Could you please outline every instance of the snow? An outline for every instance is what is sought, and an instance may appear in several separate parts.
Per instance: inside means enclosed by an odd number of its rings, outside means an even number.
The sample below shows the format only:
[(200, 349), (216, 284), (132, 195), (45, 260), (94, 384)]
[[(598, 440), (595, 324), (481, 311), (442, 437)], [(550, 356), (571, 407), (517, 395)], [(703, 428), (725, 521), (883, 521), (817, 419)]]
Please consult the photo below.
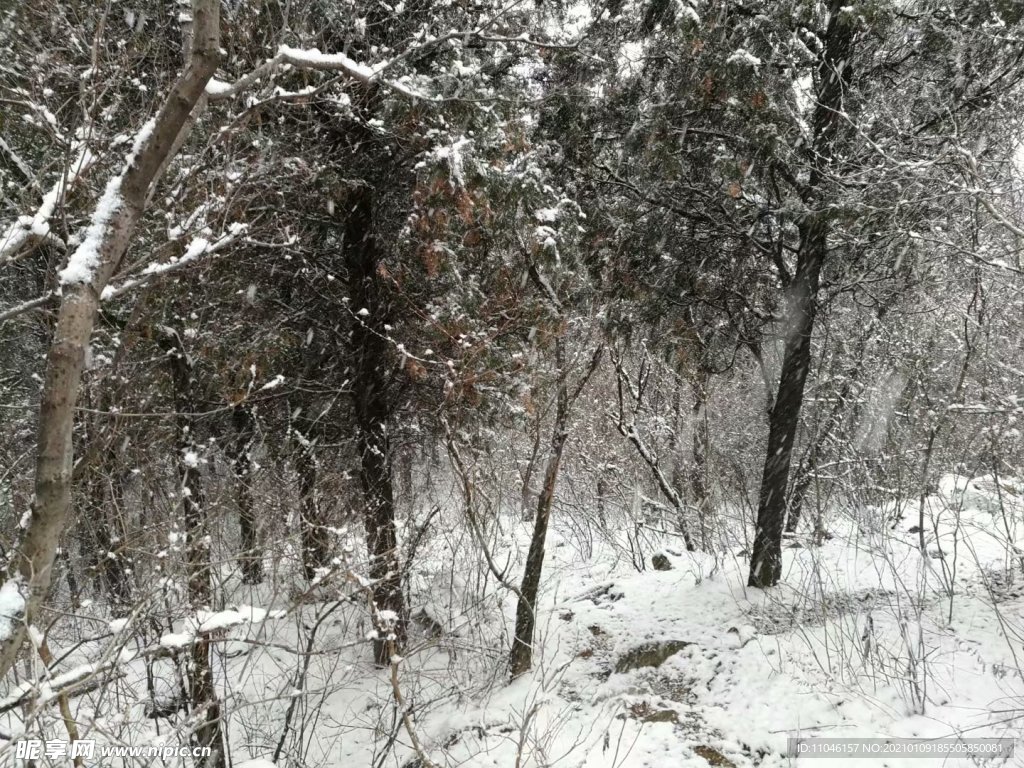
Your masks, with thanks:
[(450, 178), (452, 185), (457, 188), (465, 186), (464, 170), (465, 166), (465, 154), (468, 148), (472, 146), (472, 140), (465, 136), (461, 136), (449, 145), (439, 147), (432, 152), (434, 159), (446, 162), (449, 168)]
[(0, 642), (4, 641), (13, 633), (16, 626), (25, 617), (26, 603), (23, 595), (24, 585), (20, 579), (8, 579), (0, 589)]
[(237, 613), (243, 617), (243, 619), (252, 623), (258, 623), (263, 621), (269, 617), (279, 618), (283, 614), (280, 612), (274, 612), (272, 613), (265, 609), (257, 607), (244, 605), (237, 608)]
[(279, 55), (291, 63), (305, 65), (316, 68), (340, 69), (346, 71), (355, 76), (367, 81), (373, 78), (377, 72), (372, 68), (359, 63), (342, 53), (322, 53), (318, 48), (304, 49), (299, 49), (283, 45), (278, 48)]
[(372, 66), (358, 62), (341, 53), (323, 53), (318, 48), (298, 49), (283, 44), (278, 50), (278, 59), (294, 66), (317, 69), (342, 71), (366, 83), (376, 82), (412, 101), (434, 101), (430, 95), (423, 93), (408, 85), (408, 76), (392, 80), (384, 80), (380, 76), (390, 63), (383, 60)]
[(563, 14), (559, 17), (551, 17), (550, 22), (546, 25), (545, 32), (551, 39), (560, 41), (564, 44), (570, 44), (585, 34), (593, 23), (594, 19), (590, 4), (583, 2), (576, 2), (566, 6)]
[(690, 3), (680, 1), (676, 3), (676, 7), (683, 17), (687, 18), (695, 25), (700, 25), (701, 21), (700, 16)]
[[(899, 502), (834, 510), (828, 542), (784, 549), (785, 584), (765, 592), (745, 587), (747, 562), (739, 544), (714, 554), (686, 553), (670, 535), (653, 539), (645, 553), (664, 552), (673, 569), (638, 571), (630, 561), (624, 532), (613, 530), (582, 553), (579, 529), (562, 516), (553, 517), (539, 607), (536, 669), (510, 685), (504, 677), (504, 655), (515, 610), (515, 596), (494, 585), (481, 595), (473, 568), (480, 553), (455, 532), (464, 512), (458, 505), (443, 511), (410, 576), (411, 605), (442, 627), (441, 637), (417, 637), (401, 655), (400, 682), (412, 702), (417, 734), (436, 765), (515, 766), (519, 745), (526, 745), (523, 766), (550, 765), (590, 768), (707, 768), (702, 753), (711, 748), (739, 768), (782, 768), (807, 759), (788, 754), (790, 736), (865, 737), (1014, 736), (1019, 726), (1001, 722), (1024, 691), (1014, 658), (1024, 597), (993, 601), (984, 579), (997, 567), (1005, 570), (1006, 540), (1002, 512), (1017, 525), (1024, 511), (1024, 484), (1013, 478), (949, 476), (925, 502), (927, 549), (958, 554), (953, 619), (943, 589), (942, 559), (921, 556), (911, 529), (918, 510), (890, 530)], [(298, 603), (269, 585), (237, 590), (230, 599), (264, 588), (265, 608), (236, 604), (178, 619), (159, 645), (172, 649), (188, 647), (199, 633), (217, 632), (217, 682), (231, 692), (226, 721), (236, 766), (272, 768), (261, 742), (244, 740), (255, 723), (277, 726), (294, 697), (315, 696), (323, 715), (309, 728), (309, 766), (370, 765), (387, 737), (380, 735), (380, 717), (392, 711), (391, 677), (374, 669), (361, 638), (368, 626), (365, 601), (348, 601), (330, 588), (310, 603)], [(507, 513), (495, 519), (494, 558), (516, 574), (527, 551), (531, 525)], [(138, 653), (118, 657), (125, 695), (147, 700), (146, 660)], [(627, 668), (621, 660), (642, 646), (668, 641), (676, 649), (656, 667)], [(92, 644), (68, 661), (69, 672), (49, 682), (44, 697), (79, 675), (95, 674), (89, 662), (103, 647)], [(927, 671), (929, 698), (923, 705), (915, 699), (911, 661)], [(965, 764), (895, 757), (885, 763), (892, 768)], [(404, 738), (396, 741), (394, 765), (410, 764), (412, 751)], [(718, 511), (727, 529), (742, 518), (743, 512), (726, 506)], [(311, 626), (326, 615), (310, 654), (305, 653)], [(158, 660), (151, 671), (171, 680), (169, 660)], [(308, 659), (311, 676), (299, 682), (291, 673)], [(1024, 530), (1009, 533), (1014, 545), (1024, 544)], [(287, 615), (292, 620), (264, 623), (265, 619)], [(80, 699), (84, 710), (99, 697)], [(845, 759), (850, 768), (869, 762)], [(381, 610), (378, 622), (394, 618)]]
[[(190, 242), (181, 258), (182, 261), (193, 261), (208, 250), (211, 247), (209, 241), (203, 237), (197, 237)], [(157, 269), (152, 264), (149, 269)]]
[(181, 268), (197, 260), (204, 255), (221, 251), (247, 231), (247, 226), (236, 222), (229, 225), (228, 232), (212, 243), (204, 236), (199, 236), (193, 239), (180, 257), (171, 257), (168, 261), (150, 263), (132, 278), (126, 280), (119, 285), (107, 285), (101, 293), (101, 300), (108, 301), (153, 278)]
[(108, 182), (104, 192), (96, 205), (84, 239), (69, 259), (67, 266), (59, 274), (59, 280), (62, 285), (85, 284), (91, 282), (101, 260), (100, 248), (109, 231), (113, 219), (123, 204), (121, 189), (124, 177), (144, 145), (151, 135), (155, 125), (155, 118), (148, 120), (136, 135), (132, 148), (127, 156), (121, 173), (111, 178)]
[(86, 663), (53, 677), (39, 685), (39, 691), (38, 704), (44, 704), (54, 699), (60, 694), (61, 690), (71, 685), (82, 681), (96, 674), (99, 668), (96, 664)]
[(644, 42), (638, 41), (627, 41), (621, 48), (617, 57), (617, 67), (621, 77), (630, 77), (639, 74), (646, 57), (646, 47)]
[(206, 615), (201, 613), (197, 615), (200, 617), (199, 631), (203, 633), (226, 629), (240, 624), (248, 620), (240, 612), (233, 610), (226, 610), (215, 613)]
[(159, 643), (162, 647), (170, 649), (176, 649), (188, 646), (193, 642), (193, 636), (186, 633), (167, 633), (160, 637)]
[(272, 379), (261, 387), (259, 391), (264, 391), (276, 389), (284, 383), (285, 379), (284, 375), (278, 374)]
[(75, 184), (80, 177), (95, 163), (96, 157), (84, 143), (78, 148), (76, 156), (65, 173), (43, 196), (39, 207), (34, 215), (19, 217), (0, 238), (0, 256), (16, 253), (31, 236), (43, 238), (51, 234), (50, 222), (59, 203), (63, 200), (66, 189)]
[(727, 63), (745, 65), (755, 68), (760, 67), (762, 63), (761, 59), (755, 56), (743, 48), (739, 48), (727, 58)]
[(206, 93), (211, 96), (221, 96), (229, 92), (232, 88), (231, 84), (227, 83), (216, 78), (211, 78), (207, 83), (205, 90)]

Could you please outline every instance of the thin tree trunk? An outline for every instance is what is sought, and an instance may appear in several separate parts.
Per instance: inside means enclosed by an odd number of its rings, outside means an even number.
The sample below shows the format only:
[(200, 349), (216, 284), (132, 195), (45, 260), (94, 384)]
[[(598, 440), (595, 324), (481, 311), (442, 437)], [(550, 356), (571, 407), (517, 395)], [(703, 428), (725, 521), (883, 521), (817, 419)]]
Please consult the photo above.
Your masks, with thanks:
[(775, 585), (781, 577), (781, 542), (786, 509), (786, 495), (792, 452), (810, 361), (810, 344), (814, 321), (819, 276), (826, 252), (827, 226), (822, 220), (801, 224), (800, 262), (791, 286), (789, 318), (790, 330), (786, 342), (779, 388), (770, 416), (768, 444), (760, 491), (757, 523), (748, 584), (755, 587), (767, 587)]
[(536, 624), (536, 607), (545, 553), (546, 538), (564, 446), (568, 436), (569, 400), (567, 373), (564, 367), (564, 356), (563, 343), (560, 337), (555, 341), (556, 364), (559, 376), (556, 398), (556, 412), (542, 488), (538, 500), (531, 543), (526, 562), (517, 606), (515, 630), (510, 659), (510, 676), (514, 679), (529, 671), (532, 667), (533, 653), (533, 642)]
[(251, 449), (254, 436), (255, 426), (252, 412), (240, 405), (235, 407), (232, 418), (236, 438), (231, 457), (231, 463), (236, 485), (235, 491), (239, 517), (240, 547), (238, 560), (244, 584), (260, 584), (263, 579), (263, 554), (258, 541), (258, 530), (252, 490), (252, 466)]
[(138, 137), (136, 146), (120, 175), (109, 180), (105, 197), (110, 204), (96, 209), (88, 236), (71, 257), (72, 270), (66, 272), (53, 340), (48, 355), (39, 413), (34, 507), (31, 522), (8, 567), (8, 578), (16, 582), (25, 597), (24, 621), (17, 622), (14, 630), (0, 640), (0, 677), (12, 667), (25, 636), (25, 626), (35, 623), (49, 587), (60, 536), (69, 523), (73, 459), (72, 431), (86, 353), (97, 312), (100, 296), (121, 261), (149, 195), (188, 122), (219, 62), (219, 2), (215, 0), (193, 0), (192, 16), (194, 27), (191, 58), (148, 130)]
[(108, 459), (102, 462), (107, 472), (97, 480), (106, 488), (105, 505), (94, 510), (105, 538), (105, 548), (101, 555), (101, 577), (112, 604), (112, 611), (115, 616), (126, 616), (130, 613), (134, 600), (133, 562), (126, 549), (126, 525), (123, 516), (127, 512), (124, 503), (124, 479), (113, 462)]
[(710, 499), (707, 480), (708, 462), (707, 454), (710, 443), (707, 415), (708, 386), (710, 377), (706, 369), (702, 368), (692, 383), (694, 399), (693, 410), (692, 463), (689, 480), (697, 511), (702, 547), (704, 551), (710, 551), (710, 544), (708, 534), (708, 517), (710, 510)]
[[(89, 446), (79, 461), (74, 473), (79, 490), (79, 500), (75, 507), (83, 562), (93, 582), (96, 593), (109, 601), (114, 616), (123, 617), (130, 612), (133, 600), (133, 581), (130, 574), (131, 562), (125, 551), (125, 535), (123, 495), (124, 478), (119, 471), (123, 458), (123, 450), (114, 444), (116, 429), (113, 423), (98, 417), (84, 424), (83, 442)], [(101, 412), (109, 412), (113, 410), (109, 391), (101, 391), (94, 405), (88, 385), (83, 395), (86, 402)]]
[(311, 582), (316, 576), (318, 569), (326, 568), (330, 560), (330, 544), (324, 523), (317, 493), (318, 465), (313, 441), (303, 437), (297, 448), (295, 459), (299, 482), (299, 530), (302, 549), (302, 563), (306, 579)]
[(377, 632), (374, 642), (374, 661), (380, 667), (390, 666), (391, 648), (400, 653), (406, 642), (408, 616), (404, 598), (402, 567), (398, 549), (393, 481), (393, 456), (389, 432), (393, 406), (387, 392), (391, 372), (390, 351), (385, 329), (391, 310), (385, 278), (379, 273), (380, 261), (374, 232), (372, 191), (365, 186), (353, 191), (345, 231), (344, 252), (349, 274), (353, 308), (357, 313), (352, 335), (352, 347), (355, 359), (352, 387), (358, 435), (357, 444), (360, 461), (360, 477), (364, 495), (364, 517)]
[(781, 543), (786, 511), (786, 496), (793, 447), (811, 356), (811, 337), (813, 333), (820, 274), (827, 255), (830, 224), (827, 202), (822, 192), (835, 153), (843, 118), (842, 109), (851, 69), (848, 65), (852, 51), (853, 29), (850, 14), (842, 13), (842, 0), (832, 0), (825, 42), (825, 52), (819, 67), (817, 102), (812, 119), (814, 140), (810, 150), (811, 171), (807, 187), (807, 212), (798, 224), (799, 240), (796, 271), (788, 288), (787, 329), (779, 387), (769, 418), (769, 437), (759, 496), (759, 502), (748, 584), (762, 589), (779, 583), (782, 569)]
[(542, 441), (541, 434), (541, 416), (539, 411), (532, 422), (533, 436), (530, 455), (522, 475), (521, 496), (521, 518), (525, 523), (533, 519), (536, 507), (533, 502), (534, 492), (532, 487), (533, 477), (537, 464), (537, 460), (540, 454)]
[[(672, 464), (671, 479), (671, 485), (678, 498), (683, 499), (687, 496), (686, 483), (686, 472), (684, 468), (685, 460), (680, 449), (679, 433), (682, 427), (682, 410), (683, 368), (681, 359), (676, 367), (676, 377), (672, 395), (672, 420), (667, 449)], [(676, 523), (680, 532), (689, 529), (685, 516), (685, 508), (676, 509), (678, 517)]]
[[(615, 367), (617, 376), (618, 412), (615, 425), (621, 435), (633, 445), (640, 457), (648, 467), (659, 490), (670, 503), (676, 514), (679, 530), (688, 551), (696, 551), (696, 544), (686, 521), (686, 504), (670, 477), (662, 470), (659, 457), (643, 440), (636, 428), (636, 415), (640, 411), (646, 387), (646, 377), (643, 363), (639, 372), (637, 386), (635, 390), (620, 360), (615, 358)], [(627, 422), (626, 390), (632, 402), (632, 409)]]
[[(209, 529), (205, 496), (201, 480), (200, 461), (202, 447), (196, 439), (196, 414), (199, 410), (192, 363), (177, 332), (169, 328), (162, 328), (164, 346), (171, 366), (176, 413), (178, 470), (186, 535), (186, 569), (189, 606), (192, 612), (211, 611), (213, 607), (213, 590)], [(209, 747), (210, 755), (196, 759), (197, 768), (224, 768), (225, 754), (221, 720), (221, 706), (216, 694), (211, 660), (211, 643), (201, 634), (190, 647), (189, 680), (189, 695), (192, 713), (199, 713), (200, 722), (195, 729), (193, 741), (195, 747)]]

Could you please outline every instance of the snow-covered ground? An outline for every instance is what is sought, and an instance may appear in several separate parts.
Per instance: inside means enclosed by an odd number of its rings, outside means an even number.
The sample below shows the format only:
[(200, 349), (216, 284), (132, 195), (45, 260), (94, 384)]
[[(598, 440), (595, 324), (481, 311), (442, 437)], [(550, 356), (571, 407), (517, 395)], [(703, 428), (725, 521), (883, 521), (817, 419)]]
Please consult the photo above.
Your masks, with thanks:
[[(216, 653), (234, 764), (257, 758), (302, 766), (418, 766), (409, 736), (393, 709), (395, 681), (411, 709), (411, 724), (426, 753), (438, 766), (676, 768), (680, 766), (817, 764), (821, 758), (791, 755), (788, 738), (1021, 737), (1024, 721), (1024, 599), (1022, 491), (1013, 481), (946, 479), (924, 506), (926, 557), (919, 549), (920, 501), (834, 513), (829, 538), (816, 547), (805, 537), (791, 539), (785, 551), (784, 586), (765, 592), (745, 588), (746, 562), (740, 543), (729, 554), (686, 553), (670, 538), (657, 544), (670, 570), (655, 570), (649, 548), (640, 572), (622, 548), (598, 538), (582, 553), (576, 529), (556, 524), (549, 538), (535, 672), (509, 684), (503, 664), (516, 599), (479, 565), (471, 541), (449, 525), (424, 546), (413, 584), (414, 642), (395, 678), (368, 663), (366, 604), (327, 584), (284, 613), (295, 597), (237, 587), (232, 610), (198, 619), (228, 635)], [(73, 699), (84, 736), (126, 744), (181, 743), (179, 721), (144, 717), (152, 703), (144, 665), (122, 649), (117, 679), (110, 678), (102, 696), (93, 692)], [(503, 520), (493, 559), (515, 577), (530, 531), (527, 523)], [(146, 648), (129, 623), (117, 622), (115, 637), (71, 653), (64, 669), (101, 658), (106, 642)], [(977, 764), (967, 760), (888, 755), (840, 762), (893, 766)], [(170, 660), (154, 662), (156, 699), (173, 700), (175, 684)], [(188, 643), (193, 622), (157, 640), (168, 652)], [(57, 738), (63, 726), (53, 712), (44, 736)], [(0, 727), (15, 734), (21, 726), (14, 709)], [(1023, 747), (1003, 765), (1024, 765)]]

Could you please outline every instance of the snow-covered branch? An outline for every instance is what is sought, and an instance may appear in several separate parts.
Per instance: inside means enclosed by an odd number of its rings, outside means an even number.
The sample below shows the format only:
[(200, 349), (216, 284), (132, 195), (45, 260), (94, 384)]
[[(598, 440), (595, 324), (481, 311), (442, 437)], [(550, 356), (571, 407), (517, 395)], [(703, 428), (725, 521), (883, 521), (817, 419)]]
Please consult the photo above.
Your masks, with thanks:
[(360, 63), (342, 53), (324, 53), (315, 48), (309, 49), (300, 49), (282, 45), (275, 56), (233, 83), (213, 79), (206, 86), (206, 95), (210, 101), (219, 101), (232, 98), (252, 87), (258, 81), (274, 74), (286, 65), (309, 70), (339, 72), (366, 85), (377, 85), (412, 101), (436, 101), (434, 97), (419, 92), (397, 81), (382, 77), (383, 70), (388, 66), (387, 62), (373, 66)]
[(15, 260), (28, 251), (27, 247), (30, 243), (48, 240), (55, 242), (62, 250), (66, 249), (65, 243), (51, 232), (51, 220), (66, 196), (66, 192), (82, 178), (95, 163), (96, 157), (83, 143), (79, 144), (74, 159), (66, 171), (44, 195), (36, 212), (31, 216), (22, 216), (12, 223), (0, 237), (0, 266)]
[(23, 302), (0, 312), (0, 324), (15, 317), (47, 305), (53, 302), (58, 298), (58, 294), (54, 291), (49, 291), (42, 295), (27, 301)]
[[(972, 191), (974, 196), (981, 204), (997, 224), (1019, 239), (1024, 239), (1024, 229), (1012, 221), (1000, 210), (994, 205), (987, 195), (979, 188), (975, 187)], [(967, 150), (961, 149), (960, 152), (966, 160), (972, 176), (977, 183), (981, 182), (982, 178), (975, 155)]]
[[(244, 233), (247, 227), (243, 224), (235, 223), (230, 226), (228, 232), (213, 242), (204, 237), (197, 237), (190, 242), (182, 256), (163, 262), (155, 262), (148, 265), (135, 276), (127, 279), (118, 285), (108, 285), (101, 294), (101, 300), (106, 301), (113, 299), (156, 278), (178, 270), (198, 260), (204, 256), (220, 252), (233, 243)], [(0, 314), (0, 321), (4, 318)]]

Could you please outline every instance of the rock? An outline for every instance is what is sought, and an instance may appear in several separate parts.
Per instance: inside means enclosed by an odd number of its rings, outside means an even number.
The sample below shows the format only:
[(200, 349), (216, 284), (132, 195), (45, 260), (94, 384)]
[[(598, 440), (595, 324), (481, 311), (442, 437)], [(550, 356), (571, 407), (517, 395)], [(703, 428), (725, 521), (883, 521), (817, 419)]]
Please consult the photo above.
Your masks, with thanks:
[(679, 640), (670, 641), (656, 641), (637, 646), (620, 656), (616, 662), (614, 670), (618, 674), (641, 668), (658, 668), (670, 657), (693, 643)]
[(411, 620), (422, 627), (425, 635), (429, 638), (436, 639), (443, 637), (447, 634), (443, 625), (436, 619), (425, 608), (421, 608), (411, 615)]
[(651, 561), (653, 568), (658, 571), (668, 571), (673, 569), (673, 566), (666, 554), (658, 552), (652, 556)]
[(736, 768), (735, 764), (728, 759), (717, 750), (712, 747), (705, 745), (700, 745), (694, 748), (694, 752), (703, 758), (712, 766), (721, 766), (727, 768)]
[(630, 707), (630, 712), (633, 717), (644, 722), (651, 723), (674, 723), (678, 722), (678, 713), (672, 709), (659, 709), (652, 707), (646, 702), (641, 702)]
[(671, 709), (666, 709), (664, 710), (654, 710), (642, 718), (644, 722), (652, 723), (661, 722), (674, 723), (678, 721), (678, 715), (676, 711)]
[(739, 648), (744, 646), (756, 636), (756, 628), (747, 624), (739, 627), (730, 627), (727, 631), (728, 637), (728, 644), (734, 648)]

